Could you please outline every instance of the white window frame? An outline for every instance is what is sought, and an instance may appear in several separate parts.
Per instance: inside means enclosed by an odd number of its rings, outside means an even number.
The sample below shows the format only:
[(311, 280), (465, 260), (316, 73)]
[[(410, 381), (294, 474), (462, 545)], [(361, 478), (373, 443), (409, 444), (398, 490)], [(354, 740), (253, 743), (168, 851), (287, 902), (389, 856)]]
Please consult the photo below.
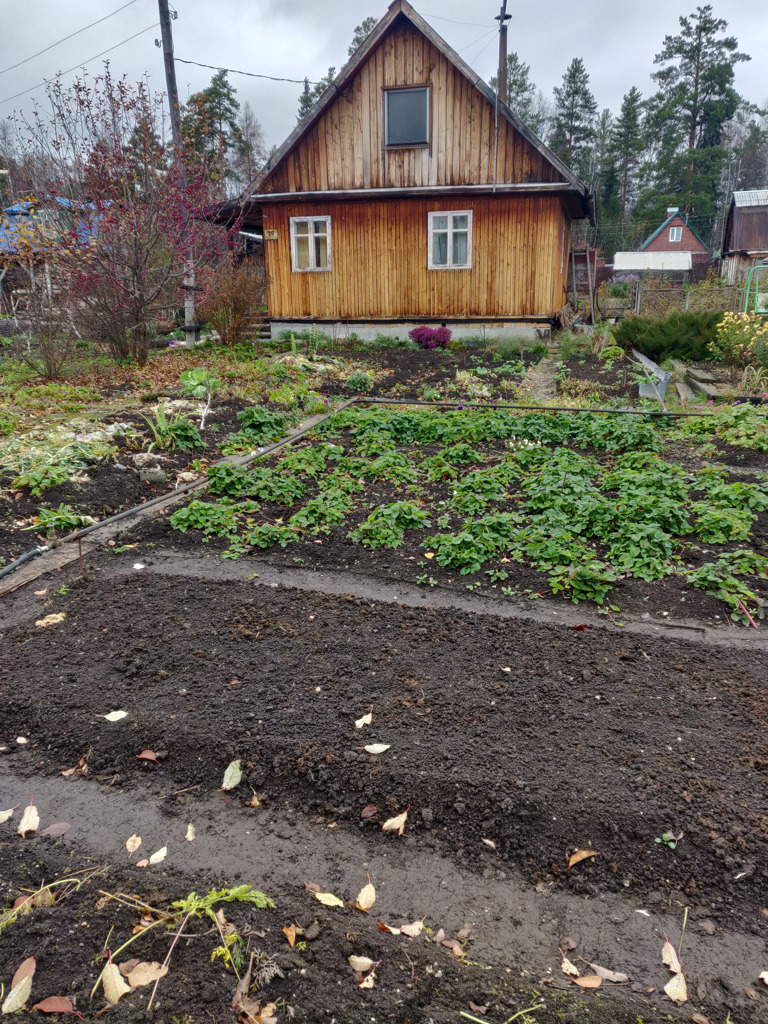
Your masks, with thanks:
[[(427, 264), (428, 270), (466, 270), (472, 268), (472, 256), (473, 210), (440, 210), (428, 212)], [(433, 257), (434, 218), (442, 216), (452, 218), (458, 216), (464, 216), (468, 218), (467, 229), (467, 262), (463, 264), (452, 264), (453, 253), (452, 236), (454, 230), (452, 220), (449, 220), (447, 254), (449, 261), (445, 264), (434, 264)], [(440, 232), (447, 230), (440, 228)]]
[(674, 226), (670, 227), (669, 236), (669, 240), (671, 243), (682, 242), (682, 226)]
[[(292, 273), (324, 273), (332, 271), (331, 220), (330, 215), (312, 215), (314, 216), (289, 217), (291, 265)], [(308, 235), (310, 242), (315, 237), (311, 225), (315, 221), (324, 221), (326, 225), (327, 251), (328, 261), (327, 266), (317, 267), (318, 266), (302, 267), (297, 266), (297, 258), (295, 225), (299, 223), (307, 223), (311, 226)], [(314, 246), (310, 243), (309, 248), (310, 261), (314, 263)]]
[[(384, 149), (423, 148), (429, 146), (430, 128), (430, 86), (412, 86), (414, 87), (384, 89)], [(405, 143), (389, 143), (389, 94), (407, 92), (426, 92), (425, 131), (425, 141)]]

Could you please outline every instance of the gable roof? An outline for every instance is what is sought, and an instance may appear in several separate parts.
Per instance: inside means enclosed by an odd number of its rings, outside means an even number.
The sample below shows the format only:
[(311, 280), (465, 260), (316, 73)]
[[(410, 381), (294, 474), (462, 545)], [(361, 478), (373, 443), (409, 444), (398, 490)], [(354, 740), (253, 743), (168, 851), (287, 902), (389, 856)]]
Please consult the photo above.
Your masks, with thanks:
[(640, 252), (644, 251), (651, 242), (660, 235), (667, 226), (676, 218), (680, 218), (682, 224), (690, 230), (705, 249), (709, 252), (709, 247), (703, 240), (695, 229), (687, 222), (685, 218), (679, 211), (675, 211), (674, 213), (670, 214), (660, 226), (640, 245), (637, 251)]
[[(246, 199), (259, 189), (300, 140), (320, 118), (376, 48), (399, 16), (404, 16), (494, 107), (497, 102), (497, 95), (429, 25), (406, 0), (393, 0), (384, 16), (353, 55), (331, 84), (317, 100), (283, 143), (268, 160), (254, 180), (242, 193), (242, 199)], [(587, 185), (529, 129), (509, 106), (498, 101), (499, 113), (561, 176), (563, 181), (585, 198), (590, 194)]]

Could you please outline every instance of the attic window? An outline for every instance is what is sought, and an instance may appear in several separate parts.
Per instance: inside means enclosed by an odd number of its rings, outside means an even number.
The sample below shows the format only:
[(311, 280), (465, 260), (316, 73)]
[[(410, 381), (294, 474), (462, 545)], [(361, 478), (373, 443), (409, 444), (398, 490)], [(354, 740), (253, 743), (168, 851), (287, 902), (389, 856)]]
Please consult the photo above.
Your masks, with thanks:
[(428, 144), (429, 92), (428, 88), (402, 88), (385, 91), (385, 145), (391, 147), (424, 146)]
[(330, 247), (331, 219), (328, 215), (308, 218), (290, 218), (291, 267), (294, 272), (327, 271), (331, 270), (331, 252)]
[(682, 227), (680, 226), (670, 227), (669, 238), (669, 242), (680, 242), (682, 239)]

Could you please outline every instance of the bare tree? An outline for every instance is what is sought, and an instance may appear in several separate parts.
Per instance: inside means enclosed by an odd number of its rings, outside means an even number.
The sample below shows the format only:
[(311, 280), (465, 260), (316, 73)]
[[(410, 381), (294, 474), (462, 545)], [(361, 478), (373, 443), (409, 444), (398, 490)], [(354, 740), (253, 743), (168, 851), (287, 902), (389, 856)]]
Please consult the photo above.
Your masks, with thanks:
[(238, 119), (238, 126), (241, 138), (232, 161), (236, 175), (245, 188), (252, 181), (267, 158), (266, 138), (262, 126), (247, 100)]

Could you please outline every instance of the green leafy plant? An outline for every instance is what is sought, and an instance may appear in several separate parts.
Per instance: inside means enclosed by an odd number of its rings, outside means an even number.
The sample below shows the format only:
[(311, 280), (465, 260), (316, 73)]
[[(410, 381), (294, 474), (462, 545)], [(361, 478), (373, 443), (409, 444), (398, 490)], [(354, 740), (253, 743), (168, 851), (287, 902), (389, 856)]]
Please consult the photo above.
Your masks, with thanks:
[(200, 431), (205, 430), (205, 422), (211, 407), (213, 394), (220, 386), (220, 382), (211, 371), (204, 368), (195, 368), (182, 373), (180, 380), (184, 394), (195, 399), (205, 399), (206, 403), (201, 414)]
[(349, 390), (355, 393), (366, 393), (372, 389), (373, 385), (373, 378), (366, 372), (362, 370), (355, 370), (348, 376), (346, 384)]
[(95, 523), (96, 519), (90, 516), (77, 513), (70, 505), (62, 503), (56, 509), (46, 508), (40, 508), (33, 524), (23, 529), (28, 530), (37, 529), (46, 534), (64, 531), (74, 531)]
[(356, 529), (349, 533), (348, 537), (373, 549), (381, 547), (394, 548), (399, 547), (403, 542), (405, 529), (428, 528), (431, 524), (427, 512), (412, 502), (399, 501), (394, 503), (380, 506)]
[(152, 450), (156, 446), (162, 448), (173, 448), (177, 447), (183, 450), (200, 450), (205, 448), (205, 444), (202, 439), (198, 430), (189, 420), (179, 412), (168, 414), (162, 399), (155, 409), (153, 417), (142, 416), (149, 428), (154, 439), (150, 445), (148, 451)]
[(16, 489), (28, 489), (33, 496), (40, 496), (44, 491), (68, 482), (69, 474), (68, 468), (64, 465), (49, 465), (31, 467), (23, 471), (13, 479), (12, 486)]
[(265, 445), (282, 438), (287, 428), (287, 419), (283, 414), (259, 405), (255, 405), (238, 413), (238, 419), (241, 425), (242, 432), (256, 445)]

